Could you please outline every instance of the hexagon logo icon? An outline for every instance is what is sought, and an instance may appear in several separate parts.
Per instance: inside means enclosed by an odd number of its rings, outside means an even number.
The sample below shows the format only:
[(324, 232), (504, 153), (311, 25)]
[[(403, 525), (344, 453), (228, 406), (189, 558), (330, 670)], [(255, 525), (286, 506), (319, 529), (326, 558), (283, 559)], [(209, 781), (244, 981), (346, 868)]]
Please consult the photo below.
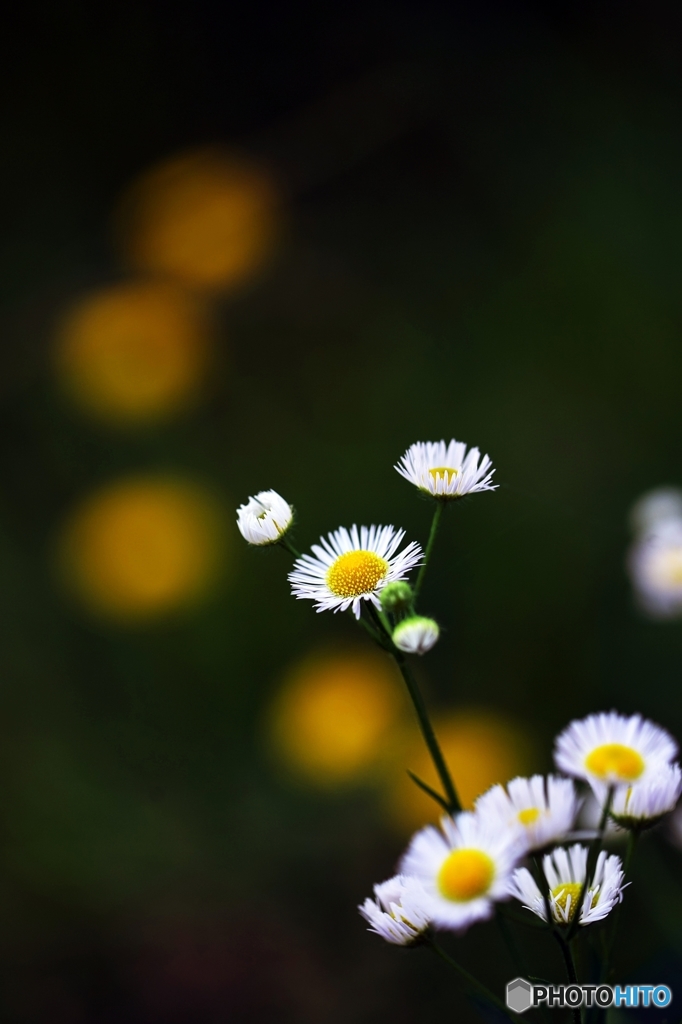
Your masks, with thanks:
[(522, 978), (516, 978), (507, 984), (506, 993), (506, 1005), (516, 1013), (523, 1013), (532, 1006), (532, 987), (530, 983)]

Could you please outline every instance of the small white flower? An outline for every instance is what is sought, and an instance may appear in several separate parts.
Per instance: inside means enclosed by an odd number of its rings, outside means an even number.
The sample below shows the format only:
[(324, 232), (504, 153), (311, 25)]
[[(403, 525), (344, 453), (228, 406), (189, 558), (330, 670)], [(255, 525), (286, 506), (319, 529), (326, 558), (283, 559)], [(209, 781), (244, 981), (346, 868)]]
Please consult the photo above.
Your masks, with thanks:
[(425, 911), (425, 893), (419, 881), (408, 876), (399, 875), (374, 887), (375, 900), (368, 898), (358, 908), (361, 914), (370, 924), (370, 929), (390, 943), (401, 945), (409, 945), (417, 941), (430, 924), (430, 920)]
[[(580, 910), (579, 924), (585, 926), (605, 918), (617, 903), (621, 902), (624, 886), (624, 875), (620, 858), (602, 850), (598, 856), (594, 876), (588, 891), (583, 891), (587, 867), (588, 849), (584, 846), (577, 844), (567, 849), (560, 847), (542, 858), (543, 868), (549, 889), (548, 898), (553, 919), (560, 924), (569, 924), (573, 920), (579, 902)], [(528, 869), (519, 867), (513, 874), (509, 891), (521, 901), (523, 905), (545, 921), (547, 917), (544, 896)]]
[(665, 730), (637, 714), (627, 717), (612, 711), (592, 715), (571, 723), (556, 739), (554, 758), (558, 768), (568, 774), (594, 783), (618, 786), (646, 782), (673, 760), (677, 753), (677, 744)]
[(412, 616), (399, 623), (395, 628), (392, 635), (393, 642), (398, 649), (404, 652), (422, 655), (429, 651), (437, 643), (439, 636), (439, 625), (432, 619), (419, 616)]
[(457, 931), (463, 930), (474, 922), (491, 917), (494, 901), (506, 898), (512, 869), (523, 854), (523, 843), (518, 834), (497, 828), (469, 812), (463, 812), (455, 818), (443, 817), (440, 831), (429, 825), (414, 836), (401, 863), (402, 873), (416, 877), (425, 890), (425, 911), (436, 927)]
[(476, 813), (481, 817), (497, 823), (499, 828), (514, 829), (524, 837), (526, 851), (541, 849), (549, 844), (562, 841), (572, 829), (581, 803), (571, 780), (552, 776), (535, 775), (530, 778), (516, 778), (510, 781), (505, 788), (501, 785), (494, 786), (477, 800), (475, 806)]
[(438, 499), (445, 500), (455, 499), (476, 491), (494, 490), (496, 486), (491, 483), (494, 471), (488, 455), (480, 456), (479, 448), (473, 448), (467, 453), (467, 445), (453, 439), (447, 445), (445, 441), (435, 442), (417, 442), (408, 449), (394, 468), (406, 479), (420, 489)]
[(249, 544), (262, 546), (276, 543), (288, 529), (293, 519), (293, 509), (275, 490), (267, 490), (250, 497), (246, 505), (239, 506), (237, 523), (239, 531)]
[(639, 498), (632, 508), (630, 514), (630, 523), (634, 533), (648, 533), (665, 523), (669, 521), (682, 520), (682, 490), (672, 487), (661, 487), (648, 492)]
[[(663, 816), (673, 810), (682, 791), (682, 772), (677, 764), (663, 765), (644, 781), (635, 783), (631, 786), (622, 786), (617, 788), (614, 794), (611, 807), (611, 816), (622, 828), (637, 829), (656, 824)], [(602, 808), (607, 797), (608, 787), (602, 783), (592, 783), (592, 787)]]
[(404, 579), (408, 572), (422, 561), (422, 550), (416, 542), (412, 542), (399, 553), (395, 554), (404, 536), (404, 530), (397, 530), (392, 526), (362, 526), (359, 531), (355, 524), (350, 531), (343, 527), (321, 538), (321, 545), (312, 545), (314, 556), (304, 555), (297, 559), (289, 576), (293, 594), (298, 598), (315, 600), (317, 611), (353, 609), (356, 619), (360, 617), (362, 600), (370, 601), (376, 608), (380, 608), (379, 595), (385, 586), (394, 581)]
[(659, 522), (637, 540), (629, 551), (627, 564), (637, 600), (642, 610), (651, 617), (665, 619), (682, 615), (682, 517)]

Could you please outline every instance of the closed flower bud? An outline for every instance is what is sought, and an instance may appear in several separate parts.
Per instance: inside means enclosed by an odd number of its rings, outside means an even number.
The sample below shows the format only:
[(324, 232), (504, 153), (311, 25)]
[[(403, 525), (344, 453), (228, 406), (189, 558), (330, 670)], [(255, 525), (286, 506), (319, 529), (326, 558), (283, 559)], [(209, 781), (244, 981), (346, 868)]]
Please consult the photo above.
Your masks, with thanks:
[(289, 528), (293, 519), (293, 509), (275, 490), (266, 490), (250, 498), (246, 505), (239, 506), (237, 523), (240, 533), (249, 544), (261, 546), (277, 543)]
[(386, 612), (392, 613), (406, 610), (411, 607), (413, 599), (413, 592), (408, 582), (402, 581), (397, 581), (386, 586), (381, 593), (380, 597), (382, 609)]
[(423, 655), (433, 647), (439, 638), (439, 625), (432, 619), (418, 616), (414, 616), (404, 620), (394, 629), (392, 638), (396, 647), (403, 652)]

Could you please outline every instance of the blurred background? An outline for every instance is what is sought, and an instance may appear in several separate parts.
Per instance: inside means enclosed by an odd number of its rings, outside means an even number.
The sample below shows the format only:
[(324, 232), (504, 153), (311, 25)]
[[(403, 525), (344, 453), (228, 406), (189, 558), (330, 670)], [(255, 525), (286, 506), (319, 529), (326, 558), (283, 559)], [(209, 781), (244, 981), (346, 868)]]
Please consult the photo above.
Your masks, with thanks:
[[(445, 1013), (476, 1019), (454, 977), (425, 950), (395, 950), (368, 933), (355, 908), (394, 867), (413, 830), (434, 815), (404, 770), (429, 773), (400, 679), (348, 620), (290, 598), (285, 551), (248, 549), (235, 528), (235, 508), (260, 489), (275, 488), (297, 508), (296, 544), (304, 548), (341, 523), (394, 523), (424, 543), (431, 509), (391, 468), (412, 441), (458, 438), (491, 454), (500, 487), (449, 509), (421, 604), (443, 624), (442, 642), (417, 668), (465, 800), (519, 772), (549, 770), (553, 735), (573, 717), (609, 707), (648, 714), (682, 737), (681, 623), (646, 620), (636, 609), (624, 567), (630, 504), (650, 486), (682, 484), (681, 334), (682, 15), (672, 1), (639, 5), (347, 0), (320, 5), (56, 1), (16, 6), (5, 27), (1, 245), (0, 738), (0, 1008), (3, 1021), (61, 1024), (271, 1022), (412, 1022)], [(680, 854), (659, 837), (642, 854), (624, 909), (618, 978), (682, 984)], [(498, 990), (516, 972), (492, 923), (450, 940), (448, 949)], [(551, 949), (538, 973), (561, 979), (561, 964)], [(666, 878), (664, 899), (650, 888), (652, 878)]]

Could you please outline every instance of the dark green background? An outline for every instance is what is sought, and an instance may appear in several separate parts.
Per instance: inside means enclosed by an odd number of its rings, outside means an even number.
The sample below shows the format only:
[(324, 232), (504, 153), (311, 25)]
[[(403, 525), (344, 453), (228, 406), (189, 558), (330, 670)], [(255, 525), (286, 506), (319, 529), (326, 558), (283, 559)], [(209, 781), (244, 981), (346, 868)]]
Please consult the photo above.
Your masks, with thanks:
[[(366, 933), (354, 907), (394, 867), (400, 848), (384, 827), (373, 793), (316, 797), (291, 790), (261, 753), (259, 724), (282, 667), (317, 645), (352, 638), (351, 625), (289, 598), (281, 553), (247, 550), (232, 527), (234, 505), (272, 485), (297, 505), (302, 546), (343, 522), (394, 522), (424, 541), (430, 512), (390, 467), (411, 441), (455, 436), (490, 452), (501, 488), (449, 514), (424, 601), (449, 629), (425, 668), (434, 703), (474, 702), (514, 713), (536, 734), (549, 766), (552, 735), (573, 716), (611, 707), (648, 714), (682, 736), (681, 626), (646, 623), (634, 613), (623, 566), (629, 504), (649, 486), (682, 482), (681, 351), (681, 19), (678, 5), (429, 3), (237, 4), (122, 2), (95, 6), (77, 0), (16, 8), (5, 28), (0, 297), (2, 304), (0, 555), (0, 1002), (12, 1022), (392, 1022), (468, 1018), (454, 977), (422, 951), (394, 950)], [(195, 412), (153, 429), (117, 432), (86, 421), (59, 397), (49, 366), (50, 336), (61, 310), (84, 290), (122, 278), (110, 231), (111, 212), (124, 186), (150, 163), (189, 147), (217, 142), (244, 148), (269, 165), (286, 198), (287, 230), (269, 271), (219, 308), (223, 350), (209, 395)], [(64, 514), (80, 496), (121, 473), (149, 469), (181, 471), (207, 483), (223, 500), (232, 553), (222, 586), (200, 609), (142, 629), (106, 628), (69, 603), (54, 583), (50, 546)], [(619, 971), (654, 982), (675, 978), (680, 864), (672, 850), (658, 851), (671, 873), (664, 886), (652, 844), (627, 895)], [(498, 989), (514, 973), (493, 926), (479, 926), (449, 946)], [(543, 969), (559, 977), (560, 963), (550, 950)]]

